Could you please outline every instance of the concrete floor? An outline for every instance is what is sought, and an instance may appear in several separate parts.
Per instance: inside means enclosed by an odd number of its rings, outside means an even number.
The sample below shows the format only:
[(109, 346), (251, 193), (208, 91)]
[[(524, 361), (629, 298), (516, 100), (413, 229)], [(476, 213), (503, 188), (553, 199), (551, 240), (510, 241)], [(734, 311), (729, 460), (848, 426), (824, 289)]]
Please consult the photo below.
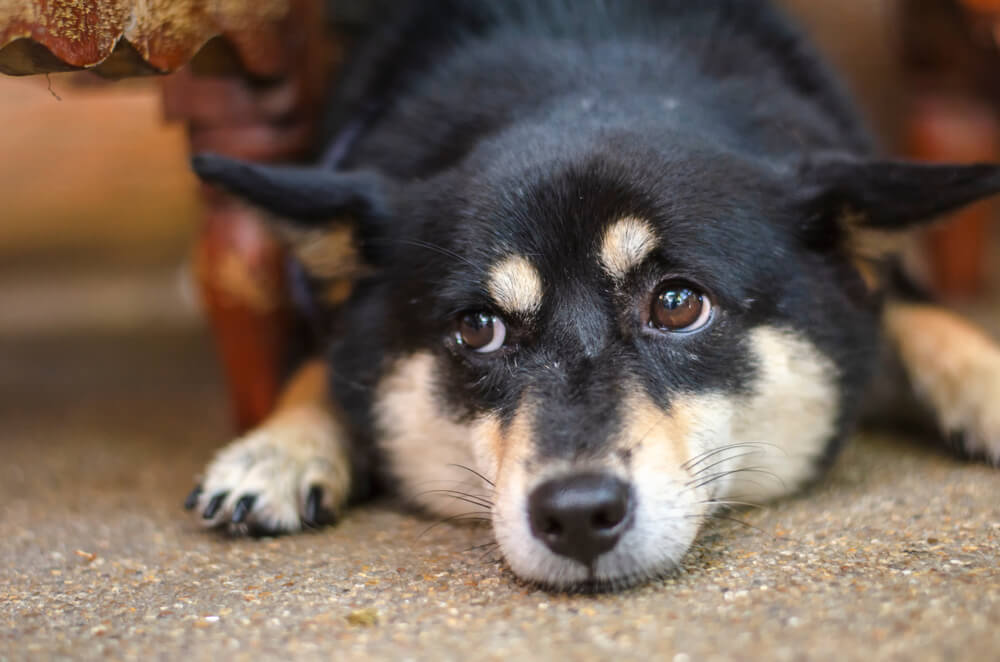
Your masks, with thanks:
[(282, 539), (227, 540), (203, 531), (179, 507), (195, 474), (227, 433), (227, 418), (210, 348), (198, 334), (137, 330), (116, 335), (0, 341), (0, 660), (79, 659), (363, 659), (488, 660), (492, 659), (799, 660), (1000, 660), (1000, 471), (962, 463), (932, 448), (873, 436), (853, 443), (833, 473), (807, 495), (740, 515), (748, 527), (725, 521), (707, 531), (677, 577), (615, 596), (554, 596), (521, 584), (494, 557), (472, 548), (490, 541), (488, 530), (440, 526), (382, 504), (354, 511), (336, 528)]

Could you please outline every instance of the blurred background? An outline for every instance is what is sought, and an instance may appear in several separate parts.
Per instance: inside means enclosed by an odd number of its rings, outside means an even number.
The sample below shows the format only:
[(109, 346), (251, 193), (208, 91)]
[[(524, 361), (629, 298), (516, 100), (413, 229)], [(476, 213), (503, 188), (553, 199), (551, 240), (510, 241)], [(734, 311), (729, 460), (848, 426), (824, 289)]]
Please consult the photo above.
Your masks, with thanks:
[(187, 142), (182, 124), (164, 122), (159, 81), (149, 78), (107, 82), (86, 73), (17, 78), (0, 76), (0, 148), (5, 157), (0, 162), (0, 311), (0, 326), (5, 334), (27, 334), (151, 323), (196, 324), (195, 298), (185, 291), (185, 262), (190, 251), (200, 213), (196, 183), (187, 166)]
[[(187, 374), (207, 389), (231, 393), (237, 424), (247, 426), (268, 410), (280, 381), (281, 343), (293, 331), (280, 292), (284, 285), (279, 254), (245, 211), (199, 187), (186, 166), (191, 146), (265, 160), (308, 157), (319, 128), (314, 114), (325, 83), (349, 46), (377, 16), (377, 3), (340, 1), (328, 6), (306, 0), (271, 0), (246, 8), (191, 18), (186, 51), (174, 41), (147, 39), (142, 53), (126, 44), (101, 64), (99, 76), (87, 71), (0, 77), (0, 320), (0, 399), (8, 409), (44, 396), (55, 383), (77, 390), (95, 380), (94, 350), (115, 379), (127, 381), (136, 356), (148, 356), (150, 339), (174, 336), (187, 338), (172, 349), (196, 364)], [(889, 151), (909, 156), (943, 160), (999, 160), (997, 118), (1000, 78), (998, 3), (987, 0), (783, 0), (843, 72)], [(984, 204), (921, 243), (914, 252), (929, 283), (959, 305), (984, 310), (990, 322), (996, 229), (993, 207)], [(54, 71), (79, 65), (84, 55), (47, 42), (22, 21), (17, 31), (0, 25), (0, 45), (8, 44), (0, 72)], [(113, 339), (96, 351), (93, 338)], [(169, 69), (179, 73), (136, 76)]]

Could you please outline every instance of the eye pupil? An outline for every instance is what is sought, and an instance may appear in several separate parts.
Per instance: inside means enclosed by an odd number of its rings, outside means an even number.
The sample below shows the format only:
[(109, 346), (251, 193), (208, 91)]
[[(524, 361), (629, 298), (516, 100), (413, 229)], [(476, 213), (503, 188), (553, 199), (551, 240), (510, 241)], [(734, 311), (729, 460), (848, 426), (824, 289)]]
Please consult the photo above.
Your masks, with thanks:
[(650, 316), (650, 324), (659, 329), (667, 331), (690, 331), (701, 327), (707, 322), (710, 305), (704, 296), (690, 287), (675, 283), (671, 283), (664, 287), (655, 295)]

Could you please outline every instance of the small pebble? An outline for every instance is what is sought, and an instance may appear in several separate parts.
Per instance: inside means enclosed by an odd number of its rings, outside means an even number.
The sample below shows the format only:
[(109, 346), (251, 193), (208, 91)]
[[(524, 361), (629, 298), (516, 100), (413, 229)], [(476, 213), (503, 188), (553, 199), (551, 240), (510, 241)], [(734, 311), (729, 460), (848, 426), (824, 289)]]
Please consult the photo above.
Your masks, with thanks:
[(368, 608), (354, 611), (347, 615), (347, 621), (351, 624), (356, 626), (369, 627), (377, 625), (379, 620), (379, 615), (376, 609)]

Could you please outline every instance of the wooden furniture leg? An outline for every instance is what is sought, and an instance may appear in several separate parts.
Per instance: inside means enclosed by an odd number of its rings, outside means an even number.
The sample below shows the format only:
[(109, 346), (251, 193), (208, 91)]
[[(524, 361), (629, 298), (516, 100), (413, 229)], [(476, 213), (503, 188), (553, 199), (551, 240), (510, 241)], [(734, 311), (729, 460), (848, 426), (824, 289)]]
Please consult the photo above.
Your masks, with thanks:
[[(946, 161), (962, 163), (1000, 161), (1000, 0), (900, 0), (902, 58), (908, 75), (912, 101), (904, 132), (905, 150), (910, 157), (931, 161)], [(996, 203), (985, 202), (962, 211), (946, 224), (930, 233), (927, 247), (936, 288), (947, 297), (972, 295), (983, 285), (989, 222), (996, 216)]]
[[(985, 103), (964, 99), (925, 97), (911, 108), (907, 133), (908, 156), (922, 160), (967, 163), (1000, 161), (1000, 124), (994, 111)], [(944, 295), (954, 297), (968, 296), (977, 293), (984, 281), (984, 269), (989, 243), (989, 222), (997, 216), (997, 204), (992, 201), (984, 201), (958, 212), (944, 225), (935, 228), (927, 235), (927, 247), (934, 285)]]
[[(285, 285), (286, 257), (255, 211), (221, 191), (202, 185), (205, 219), (195, 252), (197, 274), (207, 317), (216, 341), (233, 404), (237, 427), (242, 431), (261, 421), (276, 403), (289, 354), (289, 343), (295, 320)], [(198, 76), (188, 67), (164, 79), (163, 89), (166, 118), (186, 123), (192, 153), (209, 151), (245, 159), (271, 162), (294, 161), (310, 155), (326, 81), (336, 60), (336, 44), (325, 31), (319, 2), (300, 0), (292, 2), (279, 76), (260, 77), (250, 74), (223, 76)]]
[(283, 251), (252, 211), (219, 191), (203, 186), (205, 213), (202, 229), (195, 248), (195, 268), (206, 316), (214, 335), (234, 410), (236, 426), (241, 432), (264, 419), (277, 401), (281, 384), (282, 366), (292, 327), (292, 314), (285, 295)]

